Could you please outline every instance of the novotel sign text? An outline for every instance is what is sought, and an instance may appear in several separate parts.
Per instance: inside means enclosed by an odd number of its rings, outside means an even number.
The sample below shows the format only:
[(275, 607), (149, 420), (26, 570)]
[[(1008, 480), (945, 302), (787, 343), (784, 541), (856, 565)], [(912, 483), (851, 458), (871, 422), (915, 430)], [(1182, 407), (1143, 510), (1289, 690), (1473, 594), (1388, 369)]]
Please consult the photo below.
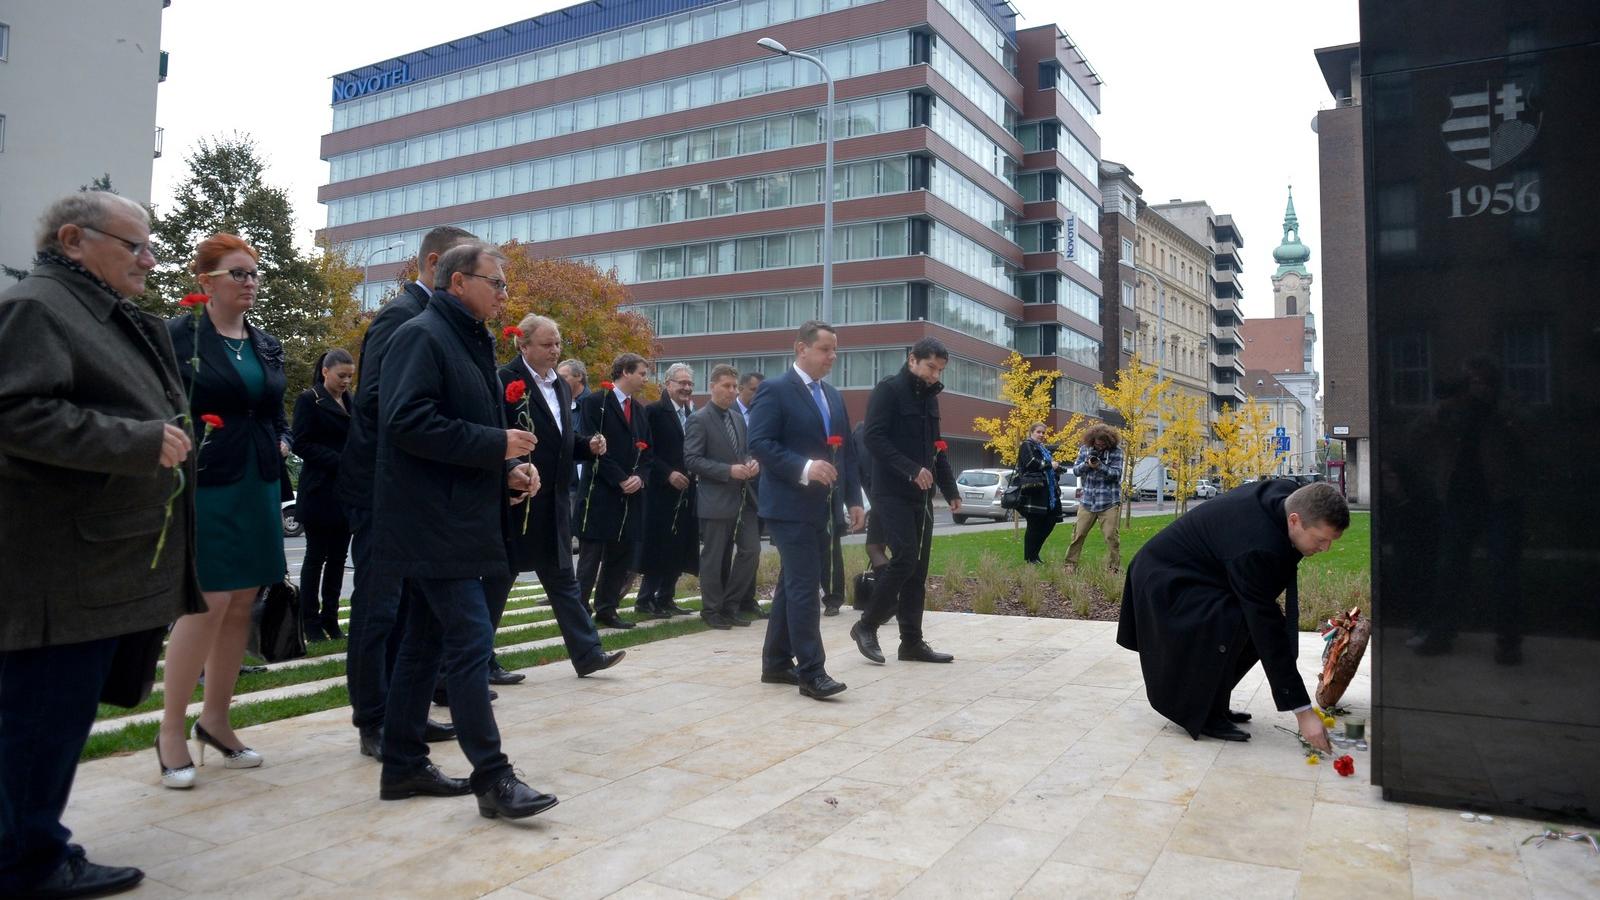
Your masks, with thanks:
[(411, 82), (408, 64), (402, 63), (396, 67), (381, 73), (364, 78), (342, 82), (335, 82), (333, 88), (333, 102), (337, 103), (350, 100)]

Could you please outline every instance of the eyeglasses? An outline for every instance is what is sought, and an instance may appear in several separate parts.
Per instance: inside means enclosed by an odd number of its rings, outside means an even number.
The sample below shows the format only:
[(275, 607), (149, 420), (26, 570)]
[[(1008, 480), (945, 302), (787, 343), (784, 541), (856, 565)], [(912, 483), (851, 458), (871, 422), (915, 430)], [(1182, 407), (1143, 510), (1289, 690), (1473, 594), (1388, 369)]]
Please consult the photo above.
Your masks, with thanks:
[(257, 270), (248, 270), (240, 268), (228, 269), (202, 273), (210, 277), (219, 277), (226, 274), (236, 283), (243, 284), (249, 281), (261, 282), (261, 273)]
[(133, 256), (137, 257), (147, 252), (154, 258), (154, 254), (151, 241), (147, 239), (142, 242), (136, 242), (94, 226), (85, 224), (79, 224), (80, 228), (88, 231), (92, 231), (111, 238), (123, 244)]
[(693, 384), (692, 379), (674, 379), (666, 383), (676, 386), (681, 387), (687, 386), (692, 388)]
[(471, 277), (483, 279), (487, 282), (498, 292), (507, 292), (509, 283), (501, 279), (469, 272), (462, 272), (461, 274)]

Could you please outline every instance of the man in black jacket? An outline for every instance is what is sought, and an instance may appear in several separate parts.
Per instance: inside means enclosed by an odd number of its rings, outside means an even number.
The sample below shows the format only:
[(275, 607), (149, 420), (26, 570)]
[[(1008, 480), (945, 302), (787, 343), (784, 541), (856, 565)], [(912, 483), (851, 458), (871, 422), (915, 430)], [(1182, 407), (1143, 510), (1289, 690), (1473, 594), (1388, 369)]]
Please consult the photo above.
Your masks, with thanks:
[[(570, 492), (576, 460), (589, 460), (606, 453), (605, 436), (597, 434), (580, 441), (569, 417), (569, 384), (556, 374), (555, 364), (563, 346), (558, 325), (546, 317), (530, 314), (517, 325), (521, 333), (516, 339), (519, 355), (498, 371), (502, 390), (522, 381), (522, 401), (512, 403), (507, 394), (506, 415), (509, 424), (531, 430), (537, 437), (532, 459), (538, 472), (540, 488), (524, 509), (517, 506), (511, 513), (507, 539), (511, 568), (503, 578), (485, 578), (492, 625), (497, 631), (518, 572), (534, 571), (545, 592), (573, 666), (580, 678), (614, 665), (624, 657), (625, 651), (605, 652), (594, 624), (580, 597), (571, 551)], [(491, 656), (491, 683), (509, 684), (521, 681), (525, 675), (505, 672)]]
[(633, 623), (620, 617), (618, 609), (632, 572), (643, 531), (644, 505), (644, 476), (652, 460), (651, 434), (646, 413), (635, 397), (648, 380), (651, 365), (637, 354), (623, 353), (612, 364), (610, 389), (590, 394), (580, 406), (578, 433), (583, 441), (598, 433), (606, 438), (607, 452), (586, 468), (575, 513), (579, 528), (580, 550), (578, 573), (581, 598), (587, 607), (592, 592), (596, 623), (611, 628), (630, 629)]
[(885, 662), (875, 631), (892, 617), (898, 619), (900, 635), (899, 660), (947, 663), (954, 657), (935, 651), (924, 641), (921, 628), (929, 554), (932, 541), (932, 491), (936, 485), (954, 512), (960, 511), (959, 494), (947, 455), (935, 446), (942, 441), (937, 397), (943, 387), (939, 379), (948, 362), (948, 351), (938, 339), (925, 338), (915, 343), (901, 372), (878, 383), (869, 400), (863, 437), (872, 460), (873, 510), (877, 534), (889, 549), (891, 560), (877, 574), (872, 601), (850, 633), (862, 654), (875, 663)]
[(661, 619), (690, 613), (674, 603), (676, 585), (681, 573), (698, 574), (699, 540), (696, 486), (685, 462), (684, 449), (687, 420), (694, 413), (691, 400), (694, 388), (694, 373), (689, 366), (681, 363), (670, 366), (665, 373), (662, 398), (646, 408), (653, 444), (645, 491), (645, 526), (637, 568), (641, 575), (635, 613)]
[[(412, 582), (415, 592), (386, 710), (380, 797), (389, 801), (418, 795), (451, 796), (474, 792), (483, 817), (525, 818), (556, 805), (556, 797), (532, 790), (517, 777), (503, 752), (489, 697), (487, 668), (494, 636), (481, 579), (503, 575), (508, 570), (505, 542), (508, 485), (525, 501), (539, 490), (534, 467), (524, 464), (507, 473), (506, 461), (523, 458), (534, 450), (534, 434), (505, 426), (501, 387), (495, 373), (494, 342), (482, 323), (503, 308), (506, 291), (501, 253), (490, 245), (475, 241), (455, 246), (440, 258), (429, 308), (396, 331), (386, 361), (390, 377), (380, 397), (378, 464), (373, 507), (380, 537), (375, 562)], [(423, 729), (441, 659), (460, 746), (474, 768), (469, 782), (448, 778), (430, 763)]]
[[(1228, 711), (1230, 693), (1257, 661), (1262, 663), (1276, 708), (1296, 713), (1301, 735), (1316, 748), (1330, 750), (1326, 732), (1297, 672), (1298, 622), (1297, 566), (1303, 558), (1327, 550), (1349, 525), (1349, 511), (1343, 496), (1330, 484), (1318, 483), (1299, 488), (1291, 480), (1271, 479), (1232, 490), (1185, 514), (1143, 545), (1127, 568), (1117, 643), (1139, 653), (1147, 694), (1153, 708), (1190, 733), (1234, 741), (1249, 740), (1249, 734), (1236, 726), (1251, 719), (1248, 713)], [(1286, 610), (1280, 610), (1276, 599), (1286, 593)]]
[[(376, 535), (373, 518), (373, 497), (378, 439), (378, 410), (383, 364), (395, 331), (427, 308), (438, 258), (452, 247), (475, 239), (469, 232), (450, 226), (439, 226), (425, 234), (417, 260), (420, 278), (410, 283), (376, 315), (363, 338), (348, 434), (339, 467), (338, 493), (352, 531), (351, 556), (355, 568), (347, 649), (347, 686), (352, 705), (352, 719), (359, 732), (361, 753), (381, 759), (381, 732), (389, 686), (399, 645), (401, 614), (406, 593), (403, 580), (373, 564)], [(454, 728), (429, 721), (424, 734), (429, 742), (454, 739)]]

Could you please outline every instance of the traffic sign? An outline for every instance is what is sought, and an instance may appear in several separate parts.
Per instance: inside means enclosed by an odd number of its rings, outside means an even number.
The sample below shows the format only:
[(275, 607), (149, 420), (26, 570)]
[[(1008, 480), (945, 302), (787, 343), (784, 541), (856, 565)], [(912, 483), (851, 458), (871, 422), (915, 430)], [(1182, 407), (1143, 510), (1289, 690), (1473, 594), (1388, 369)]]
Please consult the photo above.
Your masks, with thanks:
[(1278, 436), (1276, 444), (1276, 452), (1283, 454), (1289, 454), (1291, 445), (1291, 438), (1287, 436)]
[(1287, 435), (1287, 431), (1285, 426), (1280, 425), (1275, 428), (1275, 436), (1281, 439)]

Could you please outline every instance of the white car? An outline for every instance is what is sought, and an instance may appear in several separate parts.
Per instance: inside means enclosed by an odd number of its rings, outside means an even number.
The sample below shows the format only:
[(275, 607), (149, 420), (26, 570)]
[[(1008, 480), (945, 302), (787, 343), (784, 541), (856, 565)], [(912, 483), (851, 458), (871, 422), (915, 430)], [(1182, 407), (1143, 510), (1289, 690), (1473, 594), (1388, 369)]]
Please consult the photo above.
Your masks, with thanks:
[(1198, 499), (1210, 499), (1216, 497), (1219, 492), (1217, 485), (1207, 480), (1203, 479), (1196, 483), (1193, 496)]
[[(962, 506), (961, 512), (952, 515), (955, 524), (965, 524), (969, 519), (980, 518), (1001, 521), (1009, 520), (1012, 511), (1003, 509), (999, 499), (1009, 485), (1014, 470), (997, 468), (965, 469), (956, 479)], [(1075, 515), (1078, 507), (1076, 478), (1069, 472), (1063, 472), (1057, 480), (1062, 506), (1066, 515)]]

